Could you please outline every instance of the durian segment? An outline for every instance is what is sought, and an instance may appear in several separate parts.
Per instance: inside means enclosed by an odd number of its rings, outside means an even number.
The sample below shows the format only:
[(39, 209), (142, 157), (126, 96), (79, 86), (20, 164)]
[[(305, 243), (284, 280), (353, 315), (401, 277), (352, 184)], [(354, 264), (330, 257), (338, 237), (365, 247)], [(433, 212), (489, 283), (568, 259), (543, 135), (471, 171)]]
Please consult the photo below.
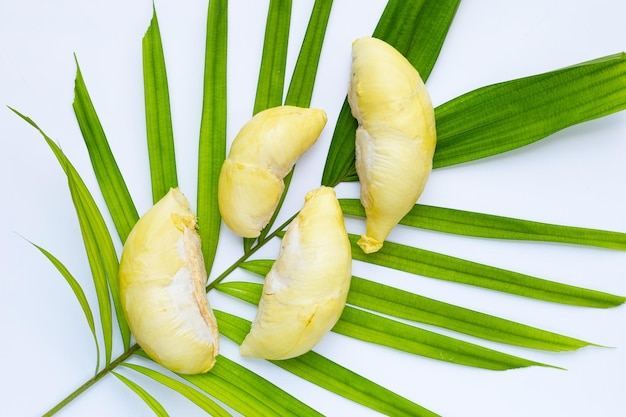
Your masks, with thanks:
[(390, 45), (376, 38), (366, 37), (355, 40), (352, 46), (352, 65), (348, 96), (352, 113), (359, 123), (356, 135), (356, 167), (361, 185), (361, 200), (366, 212), (366, 232), (357, 243), (367, 253), (378, 251), (393, 228), (409, 211), (422, 193), (432, 168), (432, 161), (436, 144), (436, 132), (434, 111), (429, 95), (418, 73), (408, 60)]
[(124, 245), (119, 268), (119, 275), (122, 303), (128, 323), (137, 342), (151, 358), (172, 371), (187, 374), (204, 373), (212, 368), (219, 349), (219, 336), (216, 320), (207, 299), (205, 287), (207, 278), (195, 216), (190, 209), (188, 201), (179, 189), (173, 188), (142, 216), (131, 231)]
[(298, 356), (312, 349), (335, 324), (339, 318), (345, 305), (350, 283), (352, 268), (351, 250), (342, 213), (333, 188), (321, 187), (307, 194), (303, 208), (290, 225), (284, 236), (278, 257), (265, 279), (262, 295), (254, 322), (240, 349), (241, 355), (269, 359), (286, 359)]
[(303, 108), (292, 106), (278, 106), (258, 113), (244, 125), (232, 143), (229, 154), (221, 169), (218, 187), (218, 198), (220, 213), (226, 225), (234, 232), (243, 237), (257, 237), (273, 215), (284, 189), (283, 179), (291, 170), (295, 163), (317, 140), (327, 121), (326, 113), (320, 109)]

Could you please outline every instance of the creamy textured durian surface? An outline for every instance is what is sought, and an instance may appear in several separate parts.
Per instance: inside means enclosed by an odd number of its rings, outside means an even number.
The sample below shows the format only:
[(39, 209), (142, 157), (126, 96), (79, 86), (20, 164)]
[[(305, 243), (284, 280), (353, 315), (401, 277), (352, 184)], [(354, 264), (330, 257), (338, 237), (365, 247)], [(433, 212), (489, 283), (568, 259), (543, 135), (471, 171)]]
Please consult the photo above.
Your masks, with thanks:
[(284, 236), (278, 257), (265, 279), (262, 295), (254, 322), (240, 349), (241, 355), (269, 359), (286, 359), (298, 356), (312, 349), (337, 322), (344, 308), (350, 284), (352, 263), (351, 250), (342, 213), (333, 188), (322, 187), (307, 194), (303, 208), (290, 225)]
[(229, 154), (221, 169), (218, 187), (218, 199), (221, 216), (228, 227), (237, 234), (243, 237), (257, 237), (264, 226), (268, 223), (276, 208), (284, 189), (283, 179), (290, 171), (295, 163), (317, 140), (327, 121), (326, 113), (320, 109), (303, 108), (292, 106), (280, 106), (261, 111), (244, 125), (232, 143)]
[(407, 214), (422, 193), (432, 168), (432, 160), (436, 144), (436, 133), (434, 111), (429, 95), (418, 73), (408, 60), (390, 45), (376, 38), (366, 37), (355, 40), (352, 46), (352, 65), (348, 96), (352, 113), (358, 122), (356, 137), (356, 167), (361, 186), (361, 200), (366, 212), (366, 232), (357, 243), (367, 254), (379, 250), (395, 225)]
[(196, 230), (196, 217), (190, 210), (188, 201), (178, 189), (172, 189), (143, 215), (134, 227), (126, 240), (120, 261), (119, 274), (122, 304), (131, 330), (137, 342), (151, 358), (172, 371), (187, 374), (203, 373), (212, 368), (218, 353), (218, 333), (216, 321), (207, 299), (205, 288), (207, 277), (201, 250), (200, 238)]

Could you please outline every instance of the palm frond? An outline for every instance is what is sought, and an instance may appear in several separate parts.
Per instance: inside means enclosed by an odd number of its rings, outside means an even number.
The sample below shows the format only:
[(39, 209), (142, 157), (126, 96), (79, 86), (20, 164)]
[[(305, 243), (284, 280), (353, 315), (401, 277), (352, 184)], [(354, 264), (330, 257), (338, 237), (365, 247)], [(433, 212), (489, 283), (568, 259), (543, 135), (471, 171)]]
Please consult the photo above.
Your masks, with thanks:
[[(437, 108), (437, 119), (440, 141), (435, 160), (437, 168), (470, 161), (521, 147), (575, 124), (626, 109), (626, 55), (618, 54), (559, 70), (484, 87), (467, 93)], [(78, 219), (98, 300), (106, 366), (48, 413), (55, 413), (110, 372), (132, 390), (158, 415), (168, 415), (163, 405), (142, 386), (116, 371), (120, 365), (161, 383), (212, 415), (230, 415), (218, 401), (245, 415), (320, 415), (317, 411), (268, 380), (223, 355), (210, 373), (193, 376), (173, 376), (167, 371), (126, 362), (132, 355), (146, 356), (137, 345), (130, 345), (130, 333), (121, 309), (117, 271), (118, 261), (110, 232), (86, 185), (61, 149), (30, 118), (12, 110), (41, 133), (65, 171)], [(407, 321), (434, 326), (494, 342), (555, 352), (576, 350), (592, 343), (445, 303), (379, 283), (353, 276), (347, 307), (333, 331), (351, 338), (434, 359), (474, 367), (499, 370), (533, 366), (550, 367), (544, 363), (510, 355), (417, 327)], [(203, 96), (198, 157), (198, 212), (205, 264), (211, 273), (217, 249), (221, 222), (217, 205), (217, 179), (226, 150), (228, 1), (212, 0), (208, 6)], [(608, 308), (623, 304), (625, 297), (552, 281), (388, 241), (379, 253), (366, 256), (353, 244), (357, 236), (351, 236), (354, 259), (402, 272), (478, 286), (530, 298), (585, 307)], [(623, 233), (556, 225), (418, 204), (401, 223), (408, 226), (478, 237), (559, 242), (624, 250), (626, 241)], [(427, 80), (432, 71), (460, 2), (456, 0), (389, 1), (373, 33), (400, 49)], [(164, 53), (154, 5), (151, 22), (143, 41), (145, 104), (154, 201), (178, 182)], [(437, 414), (315, 352), (310, 352), (295, 359), (270, 362), (307, 381), (371, 409), (388, 415), (433, 416)], [(139, 217), (113, 156), (77, 63), (74, 109), (101, 190), (122, 243)], [(265, 41), (254, 111), (282, 103), (292, 1), (272, 0), (268, 11)], [(309, 106), (332, 5), (330, 1), (316, 0), (284, 103)], [(354, 167), (354, 121), (345, 100), (334, 132), (321, 182), (332, 186), (357, 179)], [(281, 233), (288, 221), (271, 233), (266, 230), (255, 247), (246, 241), (244, 255), (223, 271), (206, 289), (216, 289), (251, 303), (258, 303), (261, 284), (221, 281), (240, 268), (264, 275), (273, 260), (249, 260), (265, 244)], [(43, 248), (35, 245), (53, 264), (69, 284), (81, 306), (95, 340), (99, 358), (99, 344), (93, 314), (81, 287), (64, 265)], [(216, 309), (221, 334), (239, 344), (251, 326), (248, 320)], [(125, 350), (113, 360), (113, 302)], [(342, 207), (347, 216), (364, 216), (358, 200), (342, 199)]]

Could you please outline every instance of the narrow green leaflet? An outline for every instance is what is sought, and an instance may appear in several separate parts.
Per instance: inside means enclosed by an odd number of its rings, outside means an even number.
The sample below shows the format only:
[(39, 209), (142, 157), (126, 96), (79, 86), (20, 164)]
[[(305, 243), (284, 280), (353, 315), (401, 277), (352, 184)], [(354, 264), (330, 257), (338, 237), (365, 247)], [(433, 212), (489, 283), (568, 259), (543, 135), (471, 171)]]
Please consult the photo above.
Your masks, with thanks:
[[(372, 36), (385, 40), (392, 45), (410, 61), (416, 67), (425, 83), (434, 66), (447, 34), (459, 4), (461, 0), (416, 0), (412, 1), (390, 0), (387, 5)], [(354, 141), (357, 122), (352, 116), (348, 102), (345, 100), (339, 115), (327, 157), (322, 179), (322, 185), (334, 186), (341, 182), (358, 180), (354, 164), (355, 156)]]
[(150, 25), (142, 41), (144, 88), (148, 150), (150, 166), (153, 200), (154, 204), (160, 199), (173, 187), (177, 187), (178, 183), (177, 177), (172, 124), (171, 118), (169, 94), (166, 71), (165, 61), (156, 11), (153, 7), (153, 14)]
[(89, 154), (90, 158), (99, 186), (120, 239), (123, 243), (139, 217), (137, 211), (121, 173), (110, 148), (104, 131), (90, 97), (77, 60), (76, 61), (76, 74), (74, 94), (73, 109)]
[(400, 318), (437, 326), (492, 341), (529, 348), (551, 351), (572, 351), (591, 344), (587, 342), (508, 320), (449, 304), (378, 283), (358, 277), (352, 277), (351, 287), (347, 302), (350, 304)]
[(388, 319), (366, 311), (346, 306), (340, 319), (332, 331), (354, 338), (404, 351), (409, 353), (456, 364), (492, 370), (505, 370), (533, 366), (551, 366), (545, 364), (510, 355), (474, 344)]
[(475, 90), (452, 100), (435, 109), (436, 114), (438, 141), (433, 163), (435, 168), (471, 161), (515, 149), (532, 143), (567, 127), (617, 112), (626, 108), (626, 53), (620, 53), (551, 72), (492, 85)]
[(88, 189), (73, 166), (57, 145), (31, 119), (15, 110), (10, 109), (41, 133), (60, 163), (67, 176), (72, 199), (74, 203), (96, 290), (101, 318), (105, 349), (105, 364), (109, 364), (111, 359), (112, 343), (112, 320), (110, 298), (113, 299), (118, 322), (125, 349), (130, 346), (130, 331), (123, 312), (119, 292), (119, 283), (117, 274), (118, 266), (118, 260), (112, 240), (103, 218)]
[(270, 382), (233, 361), (223, 356), (219, 356), (215, 365), (209, 373), (195, 375), (180, 375), (186, 380), (205, 392), (223, 402), (244, 415), (249, 416), (286, 416), (300, 417), (309, 416), (322, 416), (317, 412), (308, 406)]
[[(551, 224), (506, 217), (454, 209), (417, 204), (411, 210), (399, 223), (413, 227), (455, 234), (479, 237), (518, 240), (546, 241), (599, 247), (622, 250), (626, 250), (626, 233)], [(346, 215), (364, 217), (365, 211), (358, 199), (339, 199), (342, 210)]]
[(327, 27), (333, 3), (332, 0), (316, 0), (313, 7), (303, 42), (298, 57), (291, 80), (285, 100), (285, 105), (293, 105), (301, 107), (309, 107), (311, 100), (318, 67)]
[(438, 1), (425, 1), (425, 2), (412, 27), (413, 32), (410, 36), (410, 42), (407, 48), (403, 50), (407, 58), (418, 71), (424, 82), (428, 79), (434, 67), (444, 43), (445, 39), (461, 1), (462, 0), (442, 0)]
[(404, 54), (408, 50), (414, 36), (419, 29), (415, 24), (419, 15), (427, 0), (412, 0), (408, 1), (398, 0), (389, 0), (371, 36), (382, 39), (393, 46)]
[(100, 362), (100, 348), (98, 340), (92, 311), (88, 301), (82, 288), (78, 282), (64, 265), (54, 256), (43, 248), (31, 242), (30, 243), (34, 246), (54, 265), (64, 278), (72, 290), (82, 309), (91, 332), (95, 343), (97, 357), (95, 370), (98, 371)]
[(155, 370), (140, 365), (129, 363), (123, 363), (122, 366), (129, 368), (146, 376), (151, 378), (176, 392), (180, 394), (192, 402), (211, 416), (216, 417), (227, 417), (231, 415), (214, 401), (191, 387), (175, 379)]
[(134, 392), (149, 406), (156, 416), (163, 417), (168, 417), (169, 415), (160, 403), (151, 395), (148, 392), (131, 380), (116, 372), (111, 372), (115, 376)]
[[(66, 158), (65, 160), (69, 166), (68, 182), (78, 217), (88, 258), (94, 279), (98, 281), (96, 284), (99, 302), (107, 314), (106, 318), (101, 318), (107, 329), (112, 328), (112, 320), (110, 303), (112, 299), (123, 343), (125, 349), (130, 346), (130, 330), (122, 307), (118, 274), (119, 263), (112, 239), (101, 214), (96, 204), (81, 178)], [(106, 356), (106, 365), (110, 363), (110, 350)], [(64, 156), (58, 148), (59, 155)]]
[(217, 189), (220, 170), (224, 160), (226, 151), (227, 91), (227, 43), (228, 21), (228, 0), (211, 0), (208, 7), (207, 20), (203, 99), (200, 131), (198, 165), (197, 214), (200, 223), (199, 232), (202, 243), (202, 251), (206, 268), (210, 274), (215, 257), (221, 223), (217, 197)]
[(281, 105), (283, 101), (283, 94), (291, 15), (292, 0), (270, 0), (266, 24), (264, 43), (253, 113), (255, 114), (263, 110)]
[[(350, 400), (387, 415), (413, 417), (436, 417), (436, 414), (373, 382), (312, 351), (298, 357), (286, 360), (278, 360), (270, 362), (310, 382)], [(236, 343), (240, 344), (250, 329), (251, 322), (222, 311), (215, 311), (221, 333)]]
[[(436, 326), (492, 341), (529, 348), (553, 351), (572, 351), (591, 344), (590, 343), (478, 312), (432, 299), (372, 281), (353, 276), (351, 282), (347, 303), (362, 308), (399, 318)], [(262, 276), (266, 276), (274, 261), (270, 260), (255, 260), (242, 263), (241, 268)], [(255, 304), (258, 300), (249, 296), (249, 291), (242, 291), (233, 286), (228, 290), (230, 294)]]
[(450, 256), (387, 241), (379, 252), (366, 255), (357, 245), (358, 236), (350, 235), (353, 259), (428, 277), (482, 287), (489, 289), (552, 302), (588, 307), (606, 308), (620, 305), (626, 301), (625, 297), (559, 283), (473, 262)]
[[(456, 364), (494, 370), (505, 370), (531, 366), (549, 366), (540, 363), (517, 357), (453, 338), (415, 327), (362, 310), (346, 305), (339, 320), (331, 331), (350, 337), (433, 359), (444, 361)], [(220, 284), (216, 289), (256, 305), (261, 298), (262, 284), (242, 282), (231, 282)]]

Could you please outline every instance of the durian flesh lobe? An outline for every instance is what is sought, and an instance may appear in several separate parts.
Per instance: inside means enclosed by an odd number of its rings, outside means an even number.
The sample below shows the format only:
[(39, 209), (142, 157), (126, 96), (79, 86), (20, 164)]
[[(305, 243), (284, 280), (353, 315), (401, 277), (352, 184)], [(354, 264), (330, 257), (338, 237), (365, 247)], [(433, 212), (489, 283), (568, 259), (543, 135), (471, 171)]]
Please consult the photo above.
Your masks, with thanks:
[(259, 236), (261, 230), (268, 223), (276, 208), (284, 189), (283, 179), (290, 171), (299, 157), (316, 142), (327, 121), (326, 113), (320, 109), (303, 108), (294, 106), (278, 106), (258, 113), (244, 125), (232, 143), (229, 153), (221, 169), (218, 187), (218, 199), (220, 212), (226, 225), (239, 236), (252, 238)]
[(432, 168), (432, 161), (436, 144), (436, 132), (434, 110), (428, 93), (418, 73), (408, 60), (390, 45), (376, 38), (366, 37), (355, 40), (352, 46), (352, 64), (348, 98), (352, 113), (358, 122), (355, 142), (356, 148), (356, 167), (361, 186), (361, 201), (366, 211), (366, 232), (357, 243), (367, 254), (378, 251), (391, 231), (416, 203), (424, 188)]
[(186, 197), (176, 188), (171, 190), (139, 219), (126, 240), (120, 261), (119, 274), (122, 303), (128, 323), (137, 342), (151, 358), (172, 371), (187, 374), (204, 373), (212, 368), (219, 349), (219, 336), (216, 320), (207, 299), (205, 288), (207, 277), (201, 250), (200, 238), (196, 230), (196, 217), (190, 210)]
[(265, 279), (263, 290), (256, 317), (247, 336), (240, 347), (240, 355), (270, 359), (286, 359), (298, 356), (312, 349), (335, 324), (339, 318), (345, 305), (350, 283), (352, 268), (351, 250), (341, 210), (333, 188), (321, 187), (307, 194), (303, 208), (290, 225), (284, 236), (278, 257)]

